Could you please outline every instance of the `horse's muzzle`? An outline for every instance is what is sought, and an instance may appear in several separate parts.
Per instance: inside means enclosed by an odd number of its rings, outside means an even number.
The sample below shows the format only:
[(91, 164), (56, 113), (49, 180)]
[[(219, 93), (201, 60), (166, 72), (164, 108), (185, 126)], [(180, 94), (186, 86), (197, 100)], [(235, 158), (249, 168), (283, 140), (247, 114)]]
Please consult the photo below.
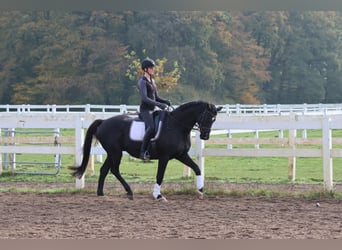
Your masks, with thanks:
[(204, 140), (208, 140), (209, 138), (210, 133), (208, 132), (204, 133), (201, 133), (200, 135), (200, 139)]

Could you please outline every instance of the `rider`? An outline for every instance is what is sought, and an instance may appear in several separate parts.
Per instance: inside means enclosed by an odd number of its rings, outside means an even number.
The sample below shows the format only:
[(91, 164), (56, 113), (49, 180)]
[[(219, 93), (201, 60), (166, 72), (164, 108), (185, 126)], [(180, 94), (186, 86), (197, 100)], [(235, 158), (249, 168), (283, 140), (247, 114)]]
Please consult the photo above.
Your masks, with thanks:
[(154, 75), (154, 71), (156, 64), (151, 58), (147, 58), (141, 62), (141, 67), (144, 72), (143, 76), (139, 79), (137, 83), (141, 99), (140, 108), (140, 115), (143, 120), (145, 124), (146, 129), (144, 138), (142, 143), (139, 157), (143, 160), (149, 160), (150, 156), (147, 148), (150, 140), (154, 134), (155, 127), (152, 114), (156, 107), (158, 107), (163, 110), (170, 106), (170, 101), (169, 101), (158, 96), (157, 87), (155, 81), (152, 77)]

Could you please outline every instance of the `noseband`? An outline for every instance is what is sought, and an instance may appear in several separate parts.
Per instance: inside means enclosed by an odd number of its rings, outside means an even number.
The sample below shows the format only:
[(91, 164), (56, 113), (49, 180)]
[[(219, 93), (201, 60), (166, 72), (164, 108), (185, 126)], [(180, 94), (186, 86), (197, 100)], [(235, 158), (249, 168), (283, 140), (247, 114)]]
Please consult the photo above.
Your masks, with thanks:
[(202, 129), (200, 128), (207, 130), (208, 132), (211, 128), (212, 127), (207, 127), (202, 125), (202, 124), (204, 120), (207, 116), (208, 115), (210, 115), (211, 118), (215, 116), (215, 114), (214, 114), (206, 109), (207, 110), (204, 110), (200, 116), (200, 117), (196, 124), (194, 125), (197, 127), (193, 129), (198, 130)]

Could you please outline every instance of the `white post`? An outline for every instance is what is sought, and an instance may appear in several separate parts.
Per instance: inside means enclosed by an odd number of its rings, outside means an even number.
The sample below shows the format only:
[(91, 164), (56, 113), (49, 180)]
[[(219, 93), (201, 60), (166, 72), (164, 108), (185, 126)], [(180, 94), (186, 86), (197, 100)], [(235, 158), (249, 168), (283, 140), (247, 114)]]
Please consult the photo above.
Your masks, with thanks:
[(183, 170), (183, 177), (188, 177), (186, 178), (191, 177), (191, 169), (186, 165), (184, 165)]
[(278, 131), (278, 137), (280, 138), (284, 138), (284, 134), (283, 129), (282, 129)]
[[(278, 131), (278, 137), (280, 138), (284, 138), (284, 133), (283, 129), (279, 130)], [(282, 148), (284, 145), (285, 144), (282, 144)]]
[[(184, 164), (183, 165), (183, 177), (187, 178), (191, 177), (191, 168)], [(191, 157), (195, 154), (193, 153), (194, 151), (196, 156), (196, 149), (195, 151), (193, 146), (192, 145), (188, 153)], [(192, 142), (192, 136), (193, 136), (191, 132), (190, 139)]]
[[(291, 181), (295, 181), (296, 177), (296, 157), (294, 156), (290, 157), (288, 157), (288, 179)], [(289, 131), (289, 146), (291, 149), (295, 149), (296, 148), (295, 141), (297, 133), (297, 130), (292, 129), (290, 130)]]
[(307, 138), (307, 129), (303, 129), (302, 132), (302, 138), (305, 139)]
[[(228, 130), (228, 134), (227, 135), (230, 140), (232, 137), (232, 135), (231, 130)], [(228, 144), (227, 147), (227, 149), (232, 149), (233, 148), (232, 144)]]
[(201, 171), (202, 178), (204, 179), (204, 173), (205, 175), (204, 166), (204, 160), (203, 153), (204, 145), (204, 141), (200, 139), (200, 132), (198, 131), (196, 131), (196, 153), (195, 151), (196, 156), (196, 160), (199, 167)]
[[(259, 130), (255, 130), (254, 134), (254, 138), (258, 139), (259, 137)], [(257, 149), (259, 149), (259, 144), (255, 144), (254, 147)]]
[(103, 163), (103, 155), (101, 154), (97, 154), (96, 157), (96, 162)]
[[(9, 161), (11, 161), (12, 162), (11, 167), (11, 172), (14, 173), (15, 173), (16, 169), (16, 153), (11, 153), (13, 154), (9, 154)], [(11, 128), (10, 137), (15, 137), (15, 128)]]
[[(61, 146), (59, 145), (58, 144), (58, 139), (60, 136), (60, 130), (59, 128), (55, 128), (54, 130), (54, 134), (55, 142), (56, 143), (55, 146)], [(60, 155), (56, 154), (55, 157), (55, 166), (57, 167), (59, 163)]]
[(94, 154), (90, 154), (90, 156), (87, 168), (87, 174), (91, 175), (89, 176), (94, 176), (95, 172), (94, 165), (95, 165), (94, 160)]
[[(79, 117), (75, 123), (75, 157), (76, 165), (78, 166), (81, 164), (83, 155), (83, 145), (84, 137), (83, 122), (83, 118), (79, 119)], [(84, 188), (85, 184), (85, 175), (83, 175), (81, 179), (76, 178), (76, 188), (80, 188), (78, 189)]]
[(323, 163), (323, 169), (324, 185), (324, 189), (328, 191), (332, 191), (333, 189), (333, 163), (331, 154), (332, 148), (332, 135), (330, 127), (330, 124), (331, 118), (325, 117), (323, 118), (322, 131), (322, 143)]
[(123, 114), (127, 113), (127, 106), (123, 104), (121, 105), (120, 106), (120, 113)]

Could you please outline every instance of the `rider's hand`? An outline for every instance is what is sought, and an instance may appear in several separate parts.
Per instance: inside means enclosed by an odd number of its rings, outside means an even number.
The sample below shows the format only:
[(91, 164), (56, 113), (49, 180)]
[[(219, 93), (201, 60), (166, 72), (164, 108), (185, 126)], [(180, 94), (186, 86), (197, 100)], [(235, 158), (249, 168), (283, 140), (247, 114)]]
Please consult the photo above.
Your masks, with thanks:
[(160, 109), (164, 110), (169, 106), (163, 103), (160, 103), (158, 106)]

